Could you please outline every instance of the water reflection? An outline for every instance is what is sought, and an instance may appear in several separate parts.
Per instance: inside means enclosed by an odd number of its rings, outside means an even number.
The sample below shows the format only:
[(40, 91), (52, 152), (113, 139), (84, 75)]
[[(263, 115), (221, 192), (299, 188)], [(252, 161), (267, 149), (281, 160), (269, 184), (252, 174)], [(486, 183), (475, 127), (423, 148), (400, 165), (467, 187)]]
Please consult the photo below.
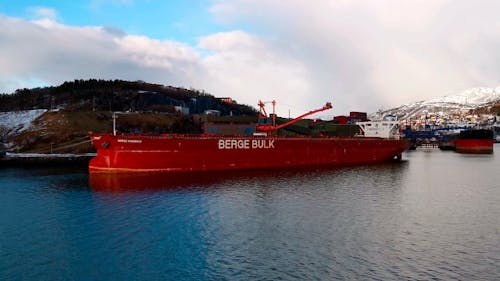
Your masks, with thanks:
[(89, 185), (92, 191), (118, 192), (129, 191), (164, 190), (184, 188), (210, 187), (230, 183), (234, 186), (238, 186), (242, 182), (250, 182), (270, 180), (274, 180), (278, 182), (295, 178), (310, 178), (314, 177), (319, 178), (333, 175), (349, 171), (356, 173), (367, 173), (375, 175), (381, 172), (388, 175), (392, 175), (392, 180), (402, 175), (396, 170), (405, 169), (406, 162), (390, 162), (374, 165), (343, 167), (333, 167), (297, 168), (282, 170), (262, 170), (240, 171), (209, 172), (201, 173), (144, 173), (122, 174), (89, 174)]
[(265, 172), (267, 171), (254, 171), (236, 172), (231, 172), (188, 173), (177, 173), (173, 174), (169, 173), (133, 174), (89, 174), (89, 183), (91, 190), (96, 191), (116, 192), (129, 191), (164, 190), (204, 187), (204, 188), (218, 185), (222, 185), (229, 182), (233, 185), (238, 186), (237, 182), (248, 181), (263, 180), (273, 178), (279, 179), (283, 177), (292, 176), (291, 172), (286, 173), (277, 171)]
[(86, 170), (66, 173), (49, 170), (29, 171), (12, 169), (0, 171), (0, 262), (0, 276), (7, 280), (27, 279), (40, 280), (68, 279), (77, 280), (99, 280), (104, 276), (110, 280), (258, 280), (266, 279), (309, 280), (396, 280), (435, 279), (498, 280), (499, 248), (498, 220), (500, 216), (499, 157), (467, 157), (454, 153), (415, 151), (404, 155), (407, 161), (347, 167), (213, 173), (179, 174), (88, 175)]

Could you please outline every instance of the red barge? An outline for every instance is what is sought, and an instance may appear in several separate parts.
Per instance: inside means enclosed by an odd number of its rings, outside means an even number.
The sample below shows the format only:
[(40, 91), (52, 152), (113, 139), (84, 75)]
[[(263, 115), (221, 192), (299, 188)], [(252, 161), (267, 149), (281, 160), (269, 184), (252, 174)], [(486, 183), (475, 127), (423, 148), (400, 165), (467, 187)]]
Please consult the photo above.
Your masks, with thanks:
[(343, 165), (379, 162), (401, 157), (402, 152), (410, 147), (409, 141), (398, 137), (388, 138), (382, 138), (358, 136), (353, 137), (309, 136), (276, 136), (276, 131), (312, 114), (332, 108), (329, 102), (324, 107), (307, 113), (284, 124), (276, 125), (273, 100), (273, 114), (268, 116), (264, 108), (264, 104), (260, 102), (260, 114), (259, 122), (256, 126), (256, 133), (249, 135), (221, 135), (207, 134), (189, 135), (167, 134), (119, 134), (115, 131), (111, 134), (91, 134), (92, 145), (97, 149), (97, 155), (89, 163), (89, 173), (109, 173), (192, 172), (279, 168), (308, 166)]

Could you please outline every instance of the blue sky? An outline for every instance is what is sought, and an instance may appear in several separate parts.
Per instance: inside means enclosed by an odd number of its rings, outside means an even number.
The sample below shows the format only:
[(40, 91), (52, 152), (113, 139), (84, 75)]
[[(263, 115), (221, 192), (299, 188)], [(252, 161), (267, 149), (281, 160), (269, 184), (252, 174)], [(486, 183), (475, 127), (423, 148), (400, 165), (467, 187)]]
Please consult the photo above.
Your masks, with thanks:
[(53, 9), (56, 13), (58, 22), (69, 25), (82, 26), (107, 26), (120, 29), (130, 34), (139, 34), (161, 40), (165, 39), (174, 40), (195, 44), (197, 39), (202, 36), (227, 29), (216, 21), (210, 11), (211, 2), (206, 0), (101, 0), (44, 1), (9, 0), (0, 2), (0, 12), (9, 16), (22, 18), (28, 20), (37, 18), (36, 10), (40, 8)]
[(285, 0), (123, 0), (25, 1), (5, 0), (0, 3), (0, 93), (11, 93), (20, 88), (61, 84), (65, 81), (91, 78), (137, 80), (202, 90), (217, 96), (229, 96), (242, 103), (254, 105), (260, 99), (278, 101), (278, 113), (296, 115), (321, 106), (329, 100), (334, 104), (330, 115), (346, 114), (350, 111), (374, 111), (411, 102), (453, 94), (475, 87), (498, 87), (500, 83), (500, 16), (500, 2), (496, 0), (471, 1), (467, 0)]

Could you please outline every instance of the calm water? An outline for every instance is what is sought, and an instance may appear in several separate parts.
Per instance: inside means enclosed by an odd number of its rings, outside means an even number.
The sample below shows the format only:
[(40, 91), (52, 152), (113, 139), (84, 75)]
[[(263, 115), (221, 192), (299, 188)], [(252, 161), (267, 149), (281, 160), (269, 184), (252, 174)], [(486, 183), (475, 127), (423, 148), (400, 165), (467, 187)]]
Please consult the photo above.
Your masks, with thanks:
[(500, 147), (497, 143), (494, 155), (465, 155), (431, 149), (405, 153), (403, 162), (336, 169), (280, 172), (251, 172), (232, 174), (191, 175), (182, 177), (160, 176), (89, 177), (84, 170), (38, 169), (34, 170), (0, 169), (0, 280), (320, 280), (347, 279), (500, 280)]

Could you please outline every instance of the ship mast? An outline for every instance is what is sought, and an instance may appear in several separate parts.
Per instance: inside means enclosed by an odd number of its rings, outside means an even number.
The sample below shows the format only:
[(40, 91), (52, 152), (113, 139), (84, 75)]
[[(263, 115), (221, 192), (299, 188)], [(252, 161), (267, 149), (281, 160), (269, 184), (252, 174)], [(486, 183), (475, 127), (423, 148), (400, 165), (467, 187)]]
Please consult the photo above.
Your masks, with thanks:
[(306, 113), (283, 124), (276, 126), (276, 118), (275, 109), (276, 101), (273, 100), (271, 103), (273, 104), (272, 123), (267, 122), (269, 117), (265, 109), (265, 103), (259, 100), (259, 104), (260, 109), (259, 114), (259, 122), (256, 129), (261, 132), (266, 132), (270, 133), (277, 130), (285, 127), (297, 122), (302, 119), (313, 114), (333, 108), (330, 102), (327, 102), (323, 107)]

